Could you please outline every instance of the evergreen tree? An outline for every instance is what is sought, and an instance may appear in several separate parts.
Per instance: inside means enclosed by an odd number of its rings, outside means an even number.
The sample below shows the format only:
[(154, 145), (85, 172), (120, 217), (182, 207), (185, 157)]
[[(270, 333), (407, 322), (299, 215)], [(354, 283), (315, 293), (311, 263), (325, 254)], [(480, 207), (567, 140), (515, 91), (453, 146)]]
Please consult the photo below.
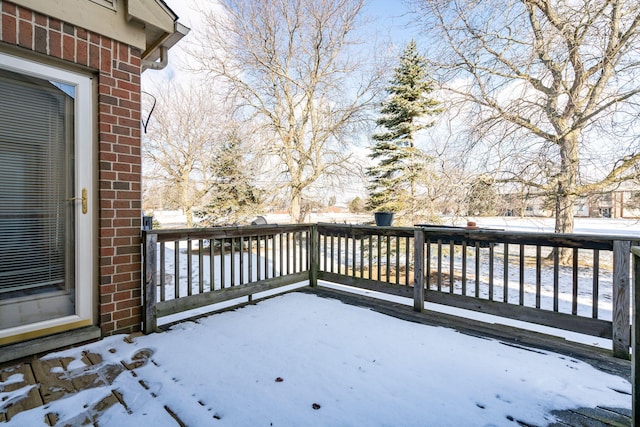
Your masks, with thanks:
[(236, 133), (231, 133), (223, 144), (214, 161), (217, 179), (213, 182), (210, 192), (211, 198), (206, 206), (200, 210), (196, 211), (196, 215), (202, 219), (202, 223), (207, 226), (222, 225), (235, 225), (248, 222), (258, 214), (261, 208), (260, 191), (251, 182), (251, 174), (244, 165), (243, 159), (244, 151), (241, 146), (240, 139)]
[(414, 145), (417, 131), (433, 126), (434, 122), (425, 120), (426, 116), (437, 114), (441, 111), (438, 107), (439, 103), (428, 96), (433, 90), (432, 82), (428, 78), (425, 58), (418, 53), (415, 41), (411, 41), (406, 47), (401, 57), (399, 66), (395, 68), (393, 77), (386, 89), (389, 96), (382, 104), (381, 115), (375, 122), (383, 131), (372, 136), (375, 144), (369, 157), (378, 161), (378, 165), (368, 168), (367, 174), (370, 178), (368, 208), (372, 210), (401, 212), (414, 220), (418, 211), (417, 186), (421, 176), (425, 173), (426, 166), (431, 159), (428, 155)]

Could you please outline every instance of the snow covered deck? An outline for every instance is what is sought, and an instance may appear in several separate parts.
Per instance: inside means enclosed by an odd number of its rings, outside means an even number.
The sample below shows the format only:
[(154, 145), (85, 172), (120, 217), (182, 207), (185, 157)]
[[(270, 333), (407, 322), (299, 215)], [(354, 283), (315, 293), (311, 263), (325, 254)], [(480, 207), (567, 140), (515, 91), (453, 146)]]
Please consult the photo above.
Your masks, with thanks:
[(610, 357), (611, 352), (549, 336), (432, 312), (417, 313), (405, 305), (322, 287), (306, 288), (236, 309), (174, 325), (168, 332), (134, 337), (118, 336), (0, 369), (0, 420), (18, 426), (93, 424), (103, 426), (146, 425), (162, 426), (207, 425), (253, 426), (258, 425), (290, 426), (365, 425), (443, 426), (480, 425), (510, 426), (575, 425), (588, 426), (631, 425), (630, 362)]

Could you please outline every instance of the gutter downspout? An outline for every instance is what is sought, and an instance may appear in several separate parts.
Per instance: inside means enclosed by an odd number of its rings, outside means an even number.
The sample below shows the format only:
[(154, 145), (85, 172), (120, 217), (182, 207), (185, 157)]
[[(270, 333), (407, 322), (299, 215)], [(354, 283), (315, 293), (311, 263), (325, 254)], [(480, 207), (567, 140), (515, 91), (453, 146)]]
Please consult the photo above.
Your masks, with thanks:
[(148, 69), (155, 70), (161, 70), (165, 68), (168, 64), (168, 48), (164, 46), (160, 46), (159, 50), (160, 52), (160, 61), (156, 61), (142, 60), (142, 72)]

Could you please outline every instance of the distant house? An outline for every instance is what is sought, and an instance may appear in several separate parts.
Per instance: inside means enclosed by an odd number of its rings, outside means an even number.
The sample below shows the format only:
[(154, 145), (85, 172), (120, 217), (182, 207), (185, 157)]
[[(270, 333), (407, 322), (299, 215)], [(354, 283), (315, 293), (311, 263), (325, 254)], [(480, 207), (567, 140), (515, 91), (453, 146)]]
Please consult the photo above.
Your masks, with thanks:
[[(640, 188), (637, 184), (628, 181), (617, 185), (612, 188), (577, 198), (574, 208), (574, 216), (579, 217), (602, 218), (640, 218)], [(549, 198), (513, 193), (505, 193), (500, 195), (502, 200), (497, 213), (506, 216), (528, 216), (549, 217), (554, 214), (552, 205)]]
[(189, 31), (177, 21), (177, 16), (160, 0), (0, 0), (1, 23), (0, 28), (0, 361), (117, 333), (129, 333), (140, 329), (141, 315), (141, 190), (140, 77), (144, 69), (164, 67), (167, 59), (167, 50)]

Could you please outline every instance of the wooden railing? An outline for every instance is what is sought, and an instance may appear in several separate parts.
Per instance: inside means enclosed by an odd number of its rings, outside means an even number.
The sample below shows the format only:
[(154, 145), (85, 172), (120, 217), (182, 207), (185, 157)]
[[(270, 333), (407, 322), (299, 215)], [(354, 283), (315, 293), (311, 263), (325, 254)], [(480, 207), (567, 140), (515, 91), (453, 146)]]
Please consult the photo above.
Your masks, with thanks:
[[(144, 275), (144, 331), (149, 332), (157, 329), (157, 318), (204, 306), (243, 297), (295, 283), (307, 281), (313, 286), (320, 279), (336, 283), (412, 298), (415, 310), (423, 310), (425, 301), (476, 311), (611, 339), (615, 357), (629, 358), (630, 336), (630, 247), (637, 243), (624, 236), (569, 235), (426, 227), (379, 227), (320, 223), (316, 225), (270, 225), (181, 230), (143, 231), (145, 250)], [(569, 251), (569, 264), (562, 264), (563, 252)]]
[(631, 248), (633, 261), (632, 269), (633, 273), (633, 294), (632, 317), (632, 341), (633, 345), (632, 354), (633, 355), (632, 362), (632, 425), (637, 426), (640, 422), (640, 292), (637, 291), (640, 289), (640, 246), (634, 246)]
[(279, 287), (309, 280), (313, 253), (314, 227), (309, 225), (262, 225), (256, 226), (177, 230), (143, 230), (144, 254), (144, 332), (149, 333), (157, 329), (158, 318), (201, 307), (242, 297), (251, 299), (252, 295)]
[[(622, 236), (607, 236), (531, 233), (516, 233), (492, 230), (474, 230), (430, 227), (412, 228), (318, 224), (318, 279), (413, 298), (415, 310), (423, 310), (423, 300), (611, 339), (615, 357), (629, 358), (630, 336), (630, 238)], [(570, 265), (561, 264), (563, 252), (569, 251)]]

